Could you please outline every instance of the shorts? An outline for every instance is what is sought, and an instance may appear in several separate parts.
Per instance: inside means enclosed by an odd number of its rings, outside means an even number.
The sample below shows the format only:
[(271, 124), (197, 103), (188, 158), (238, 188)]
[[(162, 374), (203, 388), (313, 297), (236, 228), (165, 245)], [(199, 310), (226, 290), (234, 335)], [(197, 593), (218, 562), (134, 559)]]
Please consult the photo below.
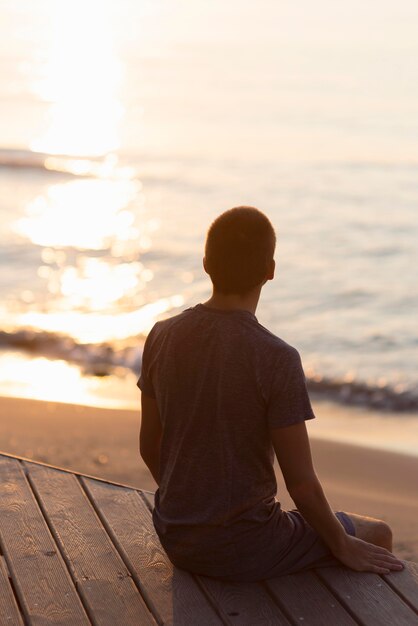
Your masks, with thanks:
[[(340, 561), (333, 555), (330, 549), (317, 532), (304, 518), (298, 509), (294, 509), (287, 511), (281, 509), (280, 529), (269, 535), (269, 540), (264, 550), (250, 550), (241, 560), (242, 568), (229, 575), (215, 575), (219, 579), (230, 582), (255, 582), (316, 568), (342, 565)], [(354, 524), (348, 514), (342, 511), (334, 512), (348, 535), (356, 536)], [(288, 538), (283, 546), (283, 534)]]
[[(308, 570), (314, 568), (342, 565), (341, 563), (332, 553), (330, 549), (325, 543), (314, 528), (308, 524), (298, 509), (293, 509), (288, 511), (282, 511), (294, 526), (294, 531), (292, 535), (291, 542), (287, 546), (285, 554), (281, 554), (280, 559), (267, 571), (263, 573), (261, 579), (266, 579)], [(338, 511), (334, 513), (344, 527), (347, 534), (355, 537), (355, 526), (348, 514), (343, 511)]]

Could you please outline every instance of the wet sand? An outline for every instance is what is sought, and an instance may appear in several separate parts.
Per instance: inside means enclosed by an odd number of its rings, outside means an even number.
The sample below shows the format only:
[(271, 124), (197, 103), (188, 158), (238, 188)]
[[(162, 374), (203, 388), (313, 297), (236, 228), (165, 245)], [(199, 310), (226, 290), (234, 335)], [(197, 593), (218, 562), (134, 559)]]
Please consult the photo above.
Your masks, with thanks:
[[(156, 485), (139, 455), (138, 444), (140, 412), (103, 409), (56, 403), (8, 398), (0, 398), (0, 451), (25, 457), (145, 489), (154, 490)], [(333, 510), (345, 510), (383, 519), (391, 525), (394, 535), (394, 553), (400, 558), (418, 561), (418, 457), (326, 440), (311, 435), (311, 445), (315, 468)], [(283, 508), (289, 509), (295, 506), (286, 491), (280, 471), (277, 467), (278, 496)], [(319, 420), (321, 415), (320, 406), (313, 406)]]

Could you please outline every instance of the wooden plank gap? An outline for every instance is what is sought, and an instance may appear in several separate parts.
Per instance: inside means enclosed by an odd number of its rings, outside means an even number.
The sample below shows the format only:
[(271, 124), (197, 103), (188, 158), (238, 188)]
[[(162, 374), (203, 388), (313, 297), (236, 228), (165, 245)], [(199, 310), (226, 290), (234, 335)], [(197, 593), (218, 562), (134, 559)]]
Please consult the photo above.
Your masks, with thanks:
[(292, 624), (296, 623), (287, 607), (285, 603), (280, 601), (276, 596), (268, 585), (265, 580), (259, 582), (263, 587), (272, 600), (279, 608), (283, 613), (288, 620)]
[(66, 554), (61, 545), (61, 543), (52, 523), (50, 521), (31, 477), (29, 470), (24, 463), (20, 462), (21, 465), (34, 497), (42, 514), (59, 552), (66, 566), (67, 570), (77, 592), (77, 594), (91, 624), (94, 625), (94, 616), (91, 611), (82, 594), (80, 594), (79, 587)]
[[(1, 583), (0, 596), (0, 611), (2, 619), (3, 619), (5, 611), (7, 614), (7, 623), (9, 623), (13, 626), (18, 625), (27, 624), (13, 581), (5, 556), (1, 553), (0, 558), (0, 579)], [(8, 588), (9, 594), (7, 591)]]
[(207, 601), (212, 607), (218, 616), (221, 622), (226, 626), (230, 626), (231, 622), (226, 620), (225, 615), (220, 608), (216, 603), (213, 597), (209, 592), (205, 586), (202, 580), (200, 580), (199, 576), (191, 574), (197, 585), (200, 589), (202, 593), (205, 597)]
[(318, 567), (312, 570), (314, 574), (319, 580), (330, 592), (336, 599), (339, 604), (341, 604), (353, 620), (360, 626), (370, 626), (363, 622), (355, 613), (348, 603), (342, 598), (338, 594), (332, 587), (325, 578), (321, 577)]
[(418, 611), (416, 607), (410, 600), (407, 596), (405, 596), (399, 588), (391, 584), (389, 580), (388, 580), (382, 576), (381, 575), (382, 582), (387, 585), (390, 589), (390, 590), (395, 592), (404, 603), (405, 604), (409, 606), (414, 612), (414, 613), (418, 615)]
[(0, 568), (2, 563), (8, 579), (14, 598), (19, 610), (23, 622), (25, 626), (31, 626), (27, 620), (21, 604), (20, 599), (15, 586), (15, 582), (12, 575), (11, 571), (12, 571), (8, 561), (7, 554), (2, 544), (2, 537), (0, 532), (0, 561), (1, 559)]
[(7, 560), (6, 555), (4, 554), (0, 535), (0, 569), (3, 568), (4, 573), (7, 577), (8, 581), (16, 603), (21, 614), (22, 619), (24, 619), (24, 614), (20, 602), (18, 595), (17, 595), (14, 583)]
[(151, 498), (153, 498), (155, 494), (156, 493), (150, 490), (139, 488), (136, 489), (136, 490), (141, 492), (142, 493), (146, 496), (148, 496)]
[[(119, 544), (111, 528), (102, 512), (101, 512), (84, 481), (84, 475), (77, 475), (76, 478), (100, 521), (104, 528), (112, 544), (129, 572), (132, 580), (143, 600), (148, 610), (159, 626), (164, 626), (162, 622), (160, 622), (147, 595), (146, 591), (141, 584), (135, 572), (132, 571), (129, 560), (126, 556), (124, 551)], [(134, 491), (139, 491), (133, 488), (124, 486), (125, 489), (130, 489)], [(101, 479), (93, 479), (97, 481)], [(100, 481), (104, 483), (108, 481)]]
[(20, 600), (15, 587), (13, 579), (9, 576), (9, 583), (17, 606), (20, 613), (20, 616), (24, 625), (25, 626), (30, 626), (29, 622), (28, 622), (24, 613), (23, 608), (20, 602)]
[(138, 490), (139, 493), (144, 502), (151, 513), (152, 514), (154, 503), (153, 505), (155, 493), (151, 492), (146, 492), (142, 490)]
[(396, 577), (390, 574), (383, 574), (381, 577), (392, 590), (396, 592), (403, 601), (418, 615), (418, 563), (410, 561), (404, 561), (404, 570), (400, 572), (396, 572)]
[(318, 572), (318, 569), (313, 569), (310, 570), (312, 573), (324, 587), (328, 589), (328, 590), (333, 596), (335, 598), (336, 602), (341, 604), (350, 616), (357, 624), (361, 625), (363, 623), (359, 619), (350, 608), (350, 607), (345, 605), (341, 601), (339, 596), (336, 590), (331, 587), (324, 578), (322, 578)]
[(2, 551), (1, 546), (1, 536), (0, 539), (0, 560), (3, 564), (3, 565), (8, 577), (10, 578), (11, 576), (10, 572), (5, 555), (4, 554)]

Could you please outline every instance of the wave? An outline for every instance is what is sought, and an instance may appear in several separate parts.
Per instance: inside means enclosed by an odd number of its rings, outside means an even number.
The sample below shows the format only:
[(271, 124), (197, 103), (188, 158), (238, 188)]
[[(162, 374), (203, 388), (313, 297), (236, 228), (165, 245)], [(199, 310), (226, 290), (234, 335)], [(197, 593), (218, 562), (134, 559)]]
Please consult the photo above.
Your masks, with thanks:
[(12, 332), (0, 331), (0, 348), (18, 350), (38, 356), (42, 356), (51, 359), (58, 359), (77, 364), (84, 375), (103, 376), (111, 375), (116, 368), (128, 369), (139, 375), (142, 361), (142, 351), (146, 336), (139, 336), (135, 338), (135, 347), (127, 346), (117, 347), (108, 343), (88, 344), (83, 344), (68, 336), (45, 331), (36, 331), (28, 329), (22, 329)]
[[(12, 332), (0, 331), (0, 349), (12, 349), (51, 359), (58, 359), (77, 364), (84, 375), (97, 376), (108, 376), (123, 371), (130, 371), (139, 376), (142, 360), (142, 352), (146, 336), (137, 336), (128, 340), (125, 345), (119, 347), (109, 343), (89, 344), (82, 344), (67, 336), (44, 331), (22, 329)], [(388, 384), (384, 386), (368, 384), (359, 380), (348, 381), (316, 374), (307, 378), (307, 385), (310, 392), (317, 397), (333, 400), (346, 405), (364, 406), (390, 412), (418, 412), (418, 389), (405, 389)]]
[(309, 391), (318, 396), (323, 397), (347, 405), (365, 406), (369, 408), (374, 408), (382, 411), (399, 412), (418, 412), (418, 390), (408, 389), (399, 390), (392, 385), (388, 384), (383, 387), (378, 385), (368, 384), (361, 381), (346, 381), (325, 376), (321, 377), (316, 376), (314, 377), (307, 377), (307, 384)]

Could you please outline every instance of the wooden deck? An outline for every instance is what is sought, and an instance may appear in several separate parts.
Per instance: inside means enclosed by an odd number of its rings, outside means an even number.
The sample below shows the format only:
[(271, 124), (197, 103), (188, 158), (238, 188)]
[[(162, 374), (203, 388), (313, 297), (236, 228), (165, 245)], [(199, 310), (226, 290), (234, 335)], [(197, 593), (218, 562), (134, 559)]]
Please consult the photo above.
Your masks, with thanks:
[(381, 576), (371, 573), (358, 573), (343, 567), (324, 568), (253, 584), (227, 584), (204, 577), (197, 577), (172, 567), (163, 550), (154, 531), (151, 518), (152, 494), (132, 488), (0, 453), (0, 625), (50, 625), (54, 624), (116, 626), (168, 624), (190, 626), (203, 626), (227, 624), (251, 626), (301, 624), (312, 626), (387, 625), (418, 626), (418, 563), (406, 562), (406, 570)]

